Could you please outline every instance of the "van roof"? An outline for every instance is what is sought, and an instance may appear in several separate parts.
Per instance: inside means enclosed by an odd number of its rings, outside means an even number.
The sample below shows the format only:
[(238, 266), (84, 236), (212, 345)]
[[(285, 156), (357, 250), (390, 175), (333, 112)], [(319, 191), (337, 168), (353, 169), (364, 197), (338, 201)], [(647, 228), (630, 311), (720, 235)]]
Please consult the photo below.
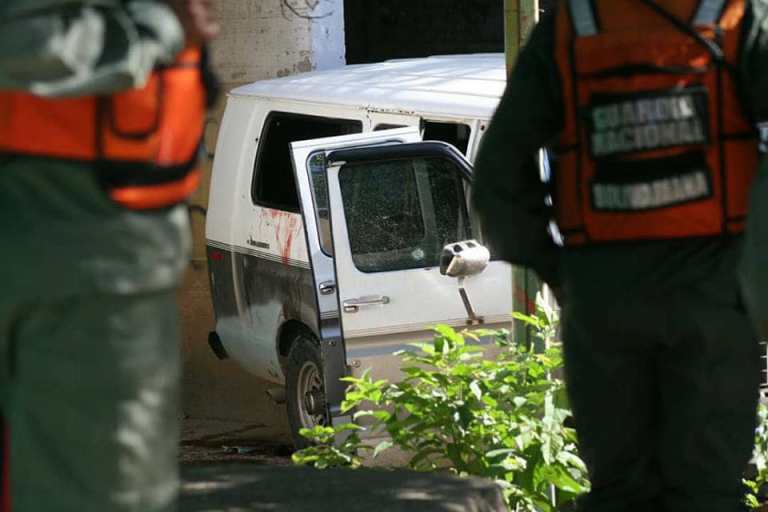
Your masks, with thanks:
[(391, 60), (373, 64), (350, 65), (337, 69), (310, 72), (281, 78), (260, 81), (234, 89), (231, 94), (237, 96), (264, 97), (361, 107), (377, 111), (410, 113), (414, 112), (484, 119), (490, 118), (495, 110), (505, 86), (505, 63), (503, 54), (471, 54), (467, 55), (437, 56), (424, 58)]

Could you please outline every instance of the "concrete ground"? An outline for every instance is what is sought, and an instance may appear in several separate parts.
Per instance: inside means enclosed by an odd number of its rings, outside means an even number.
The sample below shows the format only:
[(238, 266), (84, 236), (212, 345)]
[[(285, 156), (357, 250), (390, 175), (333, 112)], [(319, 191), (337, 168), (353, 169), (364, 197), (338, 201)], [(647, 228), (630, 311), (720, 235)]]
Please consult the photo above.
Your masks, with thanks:
[(320, 471), (298, 466), (262, 466), (229, 464), (223, 465), (188, 466), (182, 470), (184, 480), (179, 509), (185, 512), (254, 512), (258, 511), (315, 512), (368, 512), (373, 511), (396, 512), (506, 512), (501, 490), (491, 481), (479, 479), (461, 479), (444, 474), (373, 470), (369, 469)]

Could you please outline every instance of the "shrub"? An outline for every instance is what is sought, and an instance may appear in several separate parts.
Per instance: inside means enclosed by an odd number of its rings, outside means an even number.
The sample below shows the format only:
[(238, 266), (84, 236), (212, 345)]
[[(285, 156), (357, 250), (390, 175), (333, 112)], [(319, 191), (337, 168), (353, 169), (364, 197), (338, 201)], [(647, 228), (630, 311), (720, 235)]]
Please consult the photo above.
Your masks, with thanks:
[(747, 490), (745, 497), (745, 502), (750, 509), (759, 509), (762, 505), (760, 498), (765, 496), (765, 490), (768, 485), (768, 409), (765, 404), (761, 403), (758, 408), (758, 425), (755, 436), (755, 445), (753, 453), (754, 474), (754, 478), (744, 480)]
[[(479, 331), (459, 333), (447, 326), (437, 326), (432, 343), (414, 345), (415, 350), (402, 352), (404, 380), (396, 383), (372, 379), (367, 371), (360, 378), (346, 377), (350, 385), (341, 409), (354, 412), (352, 426), (319, 427), (301, 432), (316, 444), (293, 455), (295, 462), (320, 467), (360, 465), (359, 451), (365, 448), (357, 432), (363, 428), (373, 434), (386, 433), (389, 438), (374, 449), (374, 456), (394, 445), (410, 454), (409, 467), (417, 471), (447, 470), (459, 475), (473, 475), (495, 479), (501, 485), (510, 506), (520, 511), (546, 512), (570, 501), (587, 489), (586, 468), (577, 454), (575, 432), (563, 424), (570, 413), (562, 404), (563, 383), (551, 374), (562, 365), (561, 349), (554, 341), (557, 319), (555, 311), (540, 305), (536, 316), (515, 315), (533, 327), (544, 348), (539, 351), (510, 342), (509, 331)], [(481, 337), (494, 339), (500, 352), (493, 360), (484, 358), (478, 342)], [(369, 425), (363, 427), (357, 422), (368, 417)], [(333, 438), (342, 439), (334, 445)]]
[[(402, 353), (404, 380), (398, 383), (372, 379), (366, 371), (361, 378), (345, 378), (350, 384), (343, 407), (344, 413), (355, 410), (353, 423), (302, 430), (302, 434), (315, 444), (294, 454), (294, 462), (319, 467), (360, 467), (364, 451), (373, 451), (373, 457), (394, 446), (411, 453), (409, 467), (418, 471), (447, 470), (459, 475), (475, 475), (495, 479), (504, 490), (507, 501), (512, 509), (521, 512), (548, 512), (567, 504), (588, 488), (585, 465), (578, 457), (575, 432), (563, 424), (568, 415), (562, 381), (553, 376), (561, 366), (562, 358), (556, 336), (558, 321), (557, 314), (539, 301), (537, 315), (513, 315), (534, 329), (540, 346), (538, 351), (512, 343), (507, 331), (479, 331), (458, 333), (446, 326), (437, 326), (432, 343), (415, 345), (415, 350)], [(755, 436), (752, 478), (745, 478), (745, 504), (752, 509), (761, 509), (768, 484), (768, 407), (762, 403), (758, 409), (758, 426)], [(482, 359), (480, 347), (472, 343), (481, 336), (493, 337), (501, 352), (494, 360)], [(374, 434), (386, 433), (390, 438), (373, 448), (360, 441), (362, 430)], [(357, 420), (368, 417), (373, 421), (364, 427)]]

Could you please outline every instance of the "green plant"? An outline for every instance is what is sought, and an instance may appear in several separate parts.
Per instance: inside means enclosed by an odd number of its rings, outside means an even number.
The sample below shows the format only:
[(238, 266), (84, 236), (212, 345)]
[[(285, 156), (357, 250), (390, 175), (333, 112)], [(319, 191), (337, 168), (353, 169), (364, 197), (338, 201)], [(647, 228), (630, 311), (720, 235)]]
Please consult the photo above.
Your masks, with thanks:
[[(541, 302), (536, 315), (515, 315), (533, 328), (543, 345), (539, 351), (510, 342), (508, 331), (476, 331), (459, 333), (447, 326), (437, 326), (432, 343), (415, 345), (415, 350), (401, 353), (404, 379), (396, 383), (372, 379), (367, 371), (359, 378), (346, 378), (350, 385), (342, 409), (354, 412), (355, 423), (365, 418), (371, 423), (365, 428), (375, 434), (386, 433), (390, 438), (376, 447), (374, 456), (393, 445), (411, 454), (409, 466), (419, 471), (448, 470), (459, 475), (476, 475), (494, 479), (500, 483), (510, 506), (520, 511), (548, 512), (568, 502), (587, 489), (586, 470), (576, 451), (575, 432), (563, 424), (570, 413), (558, 400), (564, 384), (552, 374), (563, 364), (560, 349), (554, 340), (558, 315)], [(344, 465), (362, 445), (356, 431), (335, 449), (345, 453), (343, 457), (323, 446), (337, 434), (324, 431), (325, 439), (307, 434), (317, 444), (294, 455), (294, 461), (319, 466)], [(492, 359), (485, 358), (478, 342), (481, 337), (495, 339), (498, 355)]]
[(768, 485), (768, 408), (765, 404), (761, 403), (758, 407), (758, 425), (755, 435), (755, 444), (753, 454), (753, 461), (755, 468), (754, 478), (744, 479), (744, 483), (747, 488), (745, 496), (745, 502), (748, 507), (752, 509), (758, 509), (762, 506), (759, 497), (764, 496), (764, 490)]
[(326, 469), (336, 467), (346, 467), (354, 469), (360, 467), (362, 463), (361, 453), (369, 448), (362, 443), (358, 434), (362, 427), (354, 423), (343, 423), (333, 427), (317, 425), (310, 429), (304, 428), (299, 431), (301, 435), (312, 441), (312, 445), (294, 453), (292, 459), (296, 464), (311, 465), (319, 469)]

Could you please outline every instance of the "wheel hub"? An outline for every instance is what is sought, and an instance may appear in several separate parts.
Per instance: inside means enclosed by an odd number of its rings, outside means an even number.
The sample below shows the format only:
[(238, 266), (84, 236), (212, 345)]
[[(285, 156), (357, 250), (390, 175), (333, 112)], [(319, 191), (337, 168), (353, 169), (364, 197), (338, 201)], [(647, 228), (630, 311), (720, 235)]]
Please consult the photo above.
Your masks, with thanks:
[(310, 415), (319, 415), (325, 412), (326, 403), (324, 393), (320, 390), (315, 389), (307, 392), (304, 397), (304, 402), (305, 408)]
[(312, 428), (317, 425), (325, 425), (327, 422), (327, 404), (325, 396), (322, 375), (316, 363), (312, 361), (306, 361), (299, 372), (296, 393), (296, 397), (301, 424), (305, 428)]

